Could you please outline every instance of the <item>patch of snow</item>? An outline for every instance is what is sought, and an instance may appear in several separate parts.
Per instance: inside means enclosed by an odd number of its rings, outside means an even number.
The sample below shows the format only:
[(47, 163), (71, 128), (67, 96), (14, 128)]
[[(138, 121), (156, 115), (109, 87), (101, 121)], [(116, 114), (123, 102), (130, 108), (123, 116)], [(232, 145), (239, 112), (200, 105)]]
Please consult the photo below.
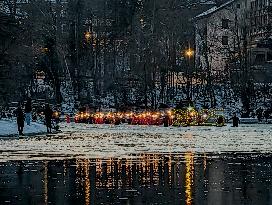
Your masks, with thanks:
[(196, 16), (195, 19), (201, 18), (211, 14), (217, 11), (218, 10), (219, 10), (227, 6), (235, 1), (236, 0), (231, 0), (219, 6), (215, 6), (208, 10)]
[(250, 124), (259, 123), (259, 120), (256, 118), (240, 118), (240, 122), (244, 124)]
[(196, 16), (195, 19), (197, 19), (208, 15), (216, 11), (218, 8), (219, 7), (215, 6), (210, 9)]
[[(14, 135), (18, 134), (17, 124), (16, 121), (10, 120), (0, 120), (0, 136), (4, 136), (5, 137), (9, 135)], [(26, 125), (26, 123), (25, 122), (24, 130), (23, 134), (33, 134), (42, 133), (46, 132), (46, 128), (45, 125), (39, 124), (41, 123), (32, 122), (30, 126)]]
[(201, 4), (208, 4), (208, 5), (212, 4), (216, 4), (215, 1), (209, 0), (201, 0), (200, 3)]
[(145, 153), (165, 153), (174, 154), (188, 152), (201, 153), (242, 152), (252, 152), (271, 153), (272, 147), (272, 125), (257, 124), (251, 125), (242, 125), (237, 128), (233, 128), (229, 125), (224, 127), (167, 127), (122, 125), (118, 126), (108, 125), (68, 124), (64, 123), (60, 125), (63, 132), (56, 135), (47, 135), (35, 137), (27, 137), (23, 139), (13, 138), (15, 139), (4, 139), (0, 140), (0, 151), (1, 149), (0, 161), (19, 160), (31, 160), (81, 158), (107, 158), (114, 157), (118, 158), (127, 157), (131, 157)]

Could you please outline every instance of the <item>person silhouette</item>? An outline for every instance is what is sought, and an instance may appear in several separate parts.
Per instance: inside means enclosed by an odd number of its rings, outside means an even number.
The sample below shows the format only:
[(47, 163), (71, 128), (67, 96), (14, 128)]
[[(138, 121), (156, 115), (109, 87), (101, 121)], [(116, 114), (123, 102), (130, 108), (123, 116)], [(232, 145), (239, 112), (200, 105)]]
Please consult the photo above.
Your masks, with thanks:
[(240, 122), (240, 120), (236, 115), (236, 113), (234, 113), (232, 118), (231, 118), (233, 122), (233, 127), (238, 127)]
[(52, 125), (52, 118), (53, 112), (49, 105), (50, 104), (46, 104), (44, 112), (45, 117), (45, 121), (47, 129), (47, 133), (51, 133)]
[(23, 134), (24, 124), (25, 116), (23, 111), (21, 107), (21, 105), (19, 105), (16, 111), (17, 121), (17, 123), (19, 135), (25, 135)]

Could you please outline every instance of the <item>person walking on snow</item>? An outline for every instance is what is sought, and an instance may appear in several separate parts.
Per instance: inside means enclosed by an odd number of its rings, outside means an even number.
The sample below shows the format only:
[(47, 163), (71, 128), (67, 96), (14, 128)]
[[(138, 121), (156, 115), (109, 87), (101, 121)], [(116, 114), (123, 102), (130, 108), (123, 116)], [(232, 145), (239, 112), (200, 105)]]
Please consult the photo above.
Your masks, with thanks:
[(21, 110), (21, 106), (19, 105), (16, 111), (17, 119), (17, 123), (19, 135), (25, 135), (23, 134), (24, 124), (25, 116), (22, 109)]
[(50, 104), (46, 104), (45, 111), (44, 110), (45, 117), (45, 121), (47, 129), (47, 133), (51, 133), (52, 125), (52, 118), (53, 112), (49, 105)]
[(28, 98), (28, 99), (25, 106), (25, 112), (26, 122), (28, 126), (30, 126), (32, 115), (32, 111), (31, 98)]

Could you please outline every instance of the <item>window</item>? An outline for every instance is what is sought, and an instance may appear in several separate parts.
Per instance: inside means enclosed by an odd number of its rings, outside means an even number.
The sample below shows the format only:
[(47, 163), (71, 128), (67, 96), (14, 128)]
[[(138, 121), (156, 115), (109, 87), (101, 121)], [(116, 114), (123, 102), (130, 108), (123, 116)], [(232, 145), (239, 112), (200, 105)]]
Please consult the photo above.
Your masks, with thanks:
[(228, 29), (229, 27), (229, 20), (227, 19), (222, 19), (222, 28), (224, 29)]
[(63, 24), (61, 25), (62, 33), (68, 32), (68, 29), (67, 24)]
[(267, 55), (267, 61), (272, 61), (272, 52), (268, 52)]
[(262, 54), (257, 54), (255, 60), (255, 64), (259, 65), (265, 62), (265, 54), (261, 53)]
[(254, 2), (251, 2), (251, 9), (255, 8), (254, 7)]
[(222, 45), (228, 45), (228, 36), (222, 36)]
[(237, 7), (239, 10), (241, 6), (238, 2)]

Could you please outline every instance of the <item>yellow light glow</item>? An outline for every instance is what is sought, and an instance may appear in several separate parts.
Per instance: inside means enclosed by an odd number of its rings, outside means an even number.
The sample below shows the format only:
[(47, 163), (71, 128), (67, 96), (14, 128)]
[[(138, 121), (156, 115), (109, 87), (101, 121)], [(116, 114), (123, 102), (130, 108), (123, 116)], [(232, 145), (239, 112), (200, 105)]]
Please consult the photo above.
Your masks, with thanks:
[(158, 118), (158, 115), (152, 115), (153, 118)]
[(90, 40), (91, 36), (92, 36), (91, 31), (90, 33), (89, 31), (85, 33), (85, 36), (86, 40)]
[(193, 110), (193, 107), (189, 106), (191, 107), (188, 107), (188, 110), (191, 111)]
[(194, 51), (190, 48), (187, 50), (186, 50), (185, 54), (187, 55), (185, 56), (192, 57), (194, 55)]
[(90, 204), (90, 194), (91, 196), (90, 181), (89, 173), (90, 161), (87, 159), (85, 159), (84, 162), (84, 167), (83, 167), (85, 179), (84, 181), (85, 183), (84, 182), (85, 192), (85, 204)]
[(194, 157), (193, 153), (189, 152), (185, 154), (186, 166), (186, 171), (185, 178), (186, 176), (185, 187), (186, 201), (186, 205), (191, 205), (192, 203), (192, 197), (193, 189), (192, 191), (194, 180), (193, 178), (194, 174)]

